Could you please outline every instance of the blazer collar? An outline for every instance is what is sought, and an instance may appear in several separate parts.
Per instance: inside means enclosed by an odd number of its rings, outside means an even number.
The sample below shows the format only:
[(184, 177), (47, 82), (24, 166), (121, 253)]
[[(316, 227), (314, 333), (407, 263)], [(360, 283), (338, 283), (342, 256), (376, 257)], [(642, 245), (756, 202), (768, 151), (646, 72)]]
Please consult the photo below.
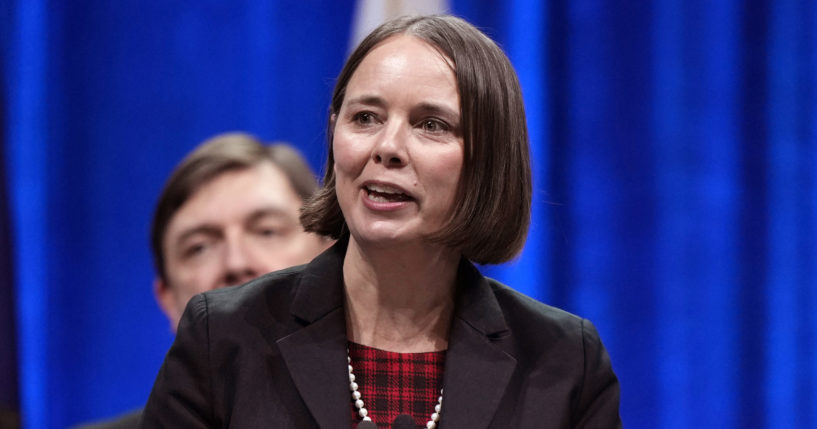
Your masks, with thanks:
[(517, 360), (509, 351), (508, 339), (510, 332), (499, 304), (489, 283), (470, 262), (462, 259), (458, 273), (457, 298), (454, 318), (451, 327), (443, 383), (444, 395), (441, 424), (445, 427), (456, 428), (487, 428), (491, 422), (516, 367)]
[(295, 288), (291, 311), (300, 326), (291, 334), (276, 341), (278, 347), (301, 397), (320, 428), (348, 428), (350, 424), (350, 398), (347, 365), (347, 340), (343, 299), (344, 294), (342, 268), (346, 244), (340, 241), (317, 257), (303, 269), (300, 282)]
[(473, 264), (463, 258), (458, 266), (455, 316), (485, 336), (501, 335), (508, 330), (504, 315), (487, 279), (483, 276)]
[[(320, 427), (348, 427), (350, 414), (348, 376), (345, 370), (347, 338), (343, 306), (344, 296), (342, 267), (348, 240), (342, 239), (306, 266), (294, 294), (291, 312), (304, 326), (276, 342), (301, 396)], [(484, 428), (490, 423), (516, 365), (516, 359), (505, 350), (504, 341), (509, 332), (503, 313), (488, 282), (471, 263), (463, 258), (458, 268), (455, 308), (451, 329), (444, 376), (444, 400), (442, 424), (448, 427)]]
[(343, 264), (348, 244), (348, 238), (341, 238), (331, 247), (307, 264), (302, 273), (299, 283), (296, 288), (291, 309), (292, 315), (307, 323), (312, 323), (344, 305)]
[[(344, 302), (343, 263), (348, 243), (348, 236), (345, 236), (307, 265), (304, 270), (300, 283), (296, 289), (291, 312), (296, 317), (308, 323), (319, 319), (335, 309), (342, 307)], [(499, 335), (508, 330), (503, 313), (487, 281), (473, 264), (463, 258), (458, 265), (455, 317), (459, 318), (484, 335)]]

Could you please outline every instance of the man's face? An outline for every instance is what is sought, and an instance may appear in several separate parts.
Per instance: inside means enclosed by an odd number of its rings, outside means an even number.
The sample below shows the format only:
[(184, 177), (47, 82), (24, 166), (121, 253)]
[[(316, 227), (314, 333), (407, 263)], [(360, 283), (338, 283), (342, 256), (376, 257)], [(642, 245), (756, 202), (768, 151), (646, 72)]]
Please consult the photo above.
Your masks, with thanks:
[(166, 280), (157, 279), (155, 289), (160, 305), (170, 320), (174, 331), (189, 299), (196, 294), (221, 287), (240, 284), (265, 273), (308, 262), (327, 246), (327, 241), (314, 234), (304, 232), (299, 222), (299, 210), (303, 202), (293, 189), (284, 173), (271, 163), (265, 162), (251, 168), (223, 173), (199, 188), (171, 218), (163, 238)]

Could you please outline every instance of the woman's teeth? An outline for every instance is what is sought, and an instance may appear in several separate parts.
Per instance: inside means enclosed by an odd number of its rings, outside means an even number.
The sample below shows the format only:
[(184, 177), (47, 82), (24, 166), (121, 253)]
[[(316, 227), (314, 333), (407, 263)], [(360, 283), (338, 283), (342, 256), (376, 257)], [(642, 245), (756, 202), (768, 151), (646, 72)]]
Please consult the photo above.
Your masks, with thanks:
[(383, 202), (406, 201), (411, 199), (409, 196), (403, 193), (398, 189), (382, 185), (367, 185), (366, 188), (369, 198), (376, 202)]

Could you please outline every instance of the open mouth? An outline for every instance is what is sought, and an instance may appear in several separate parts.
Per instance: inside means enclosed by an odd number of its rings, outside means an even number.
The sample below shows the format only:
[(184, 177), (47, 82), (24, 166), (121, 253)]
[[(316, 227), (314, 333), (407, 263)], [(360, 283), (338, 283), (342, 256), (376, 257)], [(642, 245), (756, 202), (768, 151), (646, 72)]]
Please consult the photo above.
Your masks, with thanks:
[(400, 190), (401, 189), (378, 184), (369, 184), (364, 187), (370, 199), (376, 202), (403, 202), (412, 200), (414, 199)]

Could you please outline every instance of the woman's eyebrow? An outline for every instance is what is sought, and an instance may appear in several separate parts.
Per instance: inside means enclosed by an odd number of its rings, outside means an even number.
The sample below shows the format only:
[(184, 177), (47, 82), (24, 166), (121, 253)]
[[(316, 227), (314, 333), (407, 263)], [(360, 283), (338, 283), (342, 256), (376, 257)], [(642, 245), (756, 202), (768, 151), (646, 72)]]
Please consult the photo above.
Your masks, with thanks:
[(386, 101), (382, 97), (374, 95), (360, 95), (362, 96), (355, 97), (348, 100), (346, 104), (351, 105), (357, 104), (364, 105), (373, 106), (382, 108), (386, 106)]
[[(428, 102), (422, 102), (417, 105), (414, 110), (420, 111), (424, 113), (436, 114), (447, 117), (453, 120), (458, 120), (460, 115), (458, 111), (438, 103)], [(360, 105), (373, 106), (382, 108), (386, 108), (387, 102), (382, 97), (374, 95), (362, 95), (357, 97), (351, 98), (347, 101), (346, 105)]]
[(454, 120), (459, 121), (460, 116), (458, 111), (452, 109), (446, 106), (439, 104), (427, 102), (423, 102), (418, 105), (416, 109), (417, 110), (426, 114), (432, 114), (442, 116), (447, 118), (450, 120)]

